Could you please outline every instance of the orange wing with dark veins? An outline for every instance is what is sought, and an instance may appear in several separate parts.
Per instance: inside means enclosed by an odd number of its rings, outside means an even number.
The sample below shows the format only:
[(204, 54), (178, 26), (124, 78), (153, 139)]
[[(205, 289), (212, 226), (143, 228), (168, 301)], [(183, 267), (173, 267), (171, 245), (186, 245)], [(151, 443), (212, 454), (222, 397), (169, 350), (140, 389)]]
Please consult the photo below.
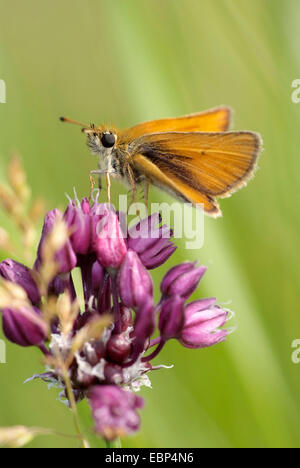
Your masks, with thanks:
[(251, 132), (204, 133), (200, 132), (187, 133), (183, 132), (171, 132), (145, 135), (132, 143), (131, 153), (133, 165), (141, 172), (154, 184), (177, 195), (181, 198), (191, 202), (195, 205), (202, 203), (206, 212), (216, 217), (222, 215), (215, 197), (225, 198), (246, 184), (254, 171), (257, 159), (261, 149), (261, 139), (259, 135)]

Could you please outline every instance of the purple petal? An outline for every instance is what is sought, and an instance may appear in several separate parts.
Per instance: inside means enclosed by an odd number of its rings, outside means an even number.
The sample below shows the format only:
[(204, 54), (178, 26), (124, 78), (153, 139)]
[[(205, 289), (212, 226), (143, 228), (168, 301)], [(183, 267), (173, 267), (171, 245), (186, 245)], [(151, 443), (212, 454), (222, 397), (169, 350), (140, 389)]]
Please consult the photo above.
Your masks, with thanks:
[(14, 343), (25, 347), (43, 344), (46, 337), (47, 331), (46, 325), (37, 312), (24, 308), (18, 310), (6, 308), (2, 310), (3, 322), (3, 331), (7, 339)]
[(136, 308), (144, 304), (147, 300), (153, 296), (153, 283), (151, 277), (141, 262), (137, 254), (132, 251), (128, 251), (126, 255), (118, 276), (118, 283), (120, 296), (123, 303), (126, 307), (132, 308)]
[(180, 336), (182, 329), (184, 325), (184, 299), (179, 296), (175, 296), (166, 300), (162, 303), (159, 321), (159, 327), (161, 334), (161, 336), (164, 341), (168, 340), (172, 338), (177, 338)]
[(113, 212), (111, 210), (106, 217), (100, 221), (96, 229), (96, 237), (94, 240), (94, 244), (98, 260), (103, 267), (106, 268), (118, 269), (121, 265), (126, 254), (127, 248), (117, 215)]
[(21, 264), (10, 259), (8, 259), (1, 262), (0, 267), (0, 275), (7, 280), (17, 284), (21, 286), (26, 292), (30, 301), (34, 304), (38, 304), (40, 300), (40, 295), (36, 284), (33, 278), (32, 270)]
[(89, 203), (87, 199), (83, 199), (83, 200), (80, 206), (76, 206), (74, 202), (68, 205), (67, 209), (64, 214), (64, 219), (67, 225), (71, 230), (71, 243), (74, 250), (78, 254), (87, 254), (91, 248), (92, 228), (92, 223), (90, 213), (90, 207)]
[[(179, 341), (185, 346), (189, 348), (202, 348), (213, 345), (222, 341), (226, 338), (228, 331), (219, 329), (226, 323), (229, 312), (217, 306), (211, 306), (207, 309), (199, 310), (199, 301), (196, 301), (186, 306), (185, 311), (185, 320)], [(212, 299), (207, 299), (202, 301), (201, 308), (206, 301), (207, 306), (216, 302)]]
[(173, 232), (166, 225), (160, 226), (161, 218), (159, 214), (155, 213), (131, 228), (128, 233), (128, 248), (138, 253), (142, 262), (146, 268), (150, 269), (155, 268), (163, 264), (172, 254), (177, 249), (169, 239), (173, 236)]
[(195, 313), (208, 309), (216, 303), (216, 298), (204, 298), (206, 299), (202, 299), (194, 301), (186, 305), (185, 313), (186, 319), (193, 316)]
[(198, 267), (193, 263), (184, 263), (172, 268), (165, 276), (162, 282), (161, 287), (162, 293), (166, 296), (179, 295), (186, 299), (195, 291), (201, 279), (206, 272), (207, 268), (203, 266)]
[[(71, 245), (70, 239), (68, 240), (63, 248), (56, 254), (56, 258), (58, 262), (59, 266), (59, 273), (68, 273), (76, 266), (77, 262), (77, 258), (75, 253)], [(45, 240), (53, 228), (58, 219), (62, 219), (63, 217), (62, 213), (56, 209), (47, 213), (45, 219), (40, 242), (38, 248), (38, 260), (42, 262), (42, 250)]]

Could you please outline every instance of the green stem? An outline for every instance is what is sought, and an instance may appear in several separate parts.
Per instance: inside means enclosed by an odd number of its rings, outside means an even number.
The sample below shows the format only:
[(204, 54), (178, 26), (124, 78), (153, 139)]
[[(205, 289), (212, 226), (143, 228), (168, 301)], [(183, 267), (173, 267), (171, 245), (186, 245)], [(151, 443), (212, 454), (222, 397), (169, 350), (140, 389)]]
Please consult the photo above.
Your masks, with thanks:
[(105, 440), (106, 444), (106, 448), (122, 448), (122, 446), (120, 438), (118, 438), (112, 441)]
[(65, 368), (61, 371), (63, 371), (63, 378), (65, 383), (67, 396), (69, 401), (73, 417), (74, 426), (80, 440), (81, 448), (88, 448), (89, 444), (88, 443), (82, 434), (80, 428), (79, 420), (78, 416), (77, 407), (73, 391), (72, 386), (68, 372)]

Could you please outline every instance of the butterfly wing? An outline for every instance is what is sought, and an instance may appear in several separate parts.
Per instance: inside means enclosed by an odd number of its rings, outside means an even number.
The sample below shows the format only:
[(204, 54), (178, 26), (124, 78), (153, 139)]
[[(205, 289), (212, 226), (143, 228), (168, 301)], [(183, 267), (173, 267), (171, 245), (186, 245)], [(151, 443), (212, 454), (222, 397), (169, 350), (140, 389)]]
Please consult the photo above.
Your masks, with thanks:
[(259, 135), (249, 132), (204, 133), (200, 132), (187, 133), (183, 132), (173, 132), (145, 135), (132, 143), (129, 148), (132, 155), (132, 161), (137, 170), (143, 173), (153, 184), (173, 193), (183, 200), (190, 201), (195, 205), (202, 203), (206, 212), (216, 217), (221, 214), (220, 210), (216, 201), (216, 197), (224, 198), (230, 195), (238, 189), (245, 185), (253, 173), (256, 165), (257, 158), (261, 149), (261, 140)]
[(145, 122), (130, 128), (124, 131), (131, 141), (147, 134), (178, 131), (191, 132), (197, 131), (198, 132), (219, 132), (228, 130), (230, 123), (232, 111), (227, 107), (221, 107), (202, 112), (188, 115), (177, 118), (162, 119)]

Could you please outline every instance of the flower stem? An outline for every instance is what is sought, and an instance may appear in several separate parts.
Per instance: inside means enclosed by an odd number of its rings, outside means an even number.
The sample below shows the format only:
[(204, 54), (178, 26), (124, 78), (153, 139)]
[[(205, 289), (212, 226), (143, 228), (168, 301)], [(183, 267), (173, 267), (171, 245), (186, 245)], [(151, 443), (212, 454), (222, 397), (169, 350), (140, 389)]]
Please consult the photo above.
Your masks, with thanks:
[(161, 340), (156, 349), (148, 356), (142, 358), (142, 362), (147, 362), (155, 358), (159, 353), (164, 346), (165, 345), (165, 341)]
[(105, 440), (106, 444), (106, 448), (109, 449), (109, 448), (113, 448), (113, 442), (108, 440)]
[(69, 279), (69, 288), (70, 296), (73, 302), (76, 300), (76, 296), (77, 297), (75, 288), (74, 283), (71, 272), (70, 274)]
[(46, 347), (44, 343), (43, 343), (38, 346), (39, 348), (45, 356), (51, 355), (50, 354), (50, 353), (48, 349)]
[(154, 346), (159, 344), (161, 342), (161, 338), (160, 336), (151, 340), (148, 348), (149, 349)]
[(117, 279), (115, 274), (112, 274), (111, 277), (112, 284), (113, 304), (114, 315), (115, 327), (115, 332), (120, 334), (121, 330), (120, 309), (118, 291), (117, 283)]
[(46, 436), (48, 435), (60, 437), (70, 439), (74, 439), (78, 440), (79, 438), (79, 436), (78, 435), (74, 435), (62, 433), (52, 429), (37, 428), (33, 428), (34, 433), (35, 432), (37, 436)]
[(105, 439), (106, 445), (107, 450), (109, 448), (122, 448), (121, 440), (122, 439), (118, 438), (112, 441), (106, 440)]
[(69, 401), (73, 417), (74, 426), (80, 440), (81, 449), (82, 448), (87, 448), (89, 445), (87, 441), (85, 439), (81, 432), (80, 427), (77, 409), (76, 403), (73, 391), (72, 386), (68, 372), (68, 371), (63, 364), (62, 368), (63, 378), (65, 383), (67, 396)]
[(83, 285), (84, 293), (85, 307), (86, 311), (88, 308), (89, 300), (91, 296), (92, 292), (92, 260), (91, 262), (90, 258), (88, 262), (82, 262), (81, 265), (81, 270)]
[[(98, 309), (99, 313), (104, 313), (108, 311), (108, 308), (110, 311), (110, 303), (108, 307), (107, 294), (109, 290), (109, 273), (105, 272), (102, 285), (99, 292), (98, 297)], [(110, 302), (110, 298), (109, 296), (109, 300)]]

